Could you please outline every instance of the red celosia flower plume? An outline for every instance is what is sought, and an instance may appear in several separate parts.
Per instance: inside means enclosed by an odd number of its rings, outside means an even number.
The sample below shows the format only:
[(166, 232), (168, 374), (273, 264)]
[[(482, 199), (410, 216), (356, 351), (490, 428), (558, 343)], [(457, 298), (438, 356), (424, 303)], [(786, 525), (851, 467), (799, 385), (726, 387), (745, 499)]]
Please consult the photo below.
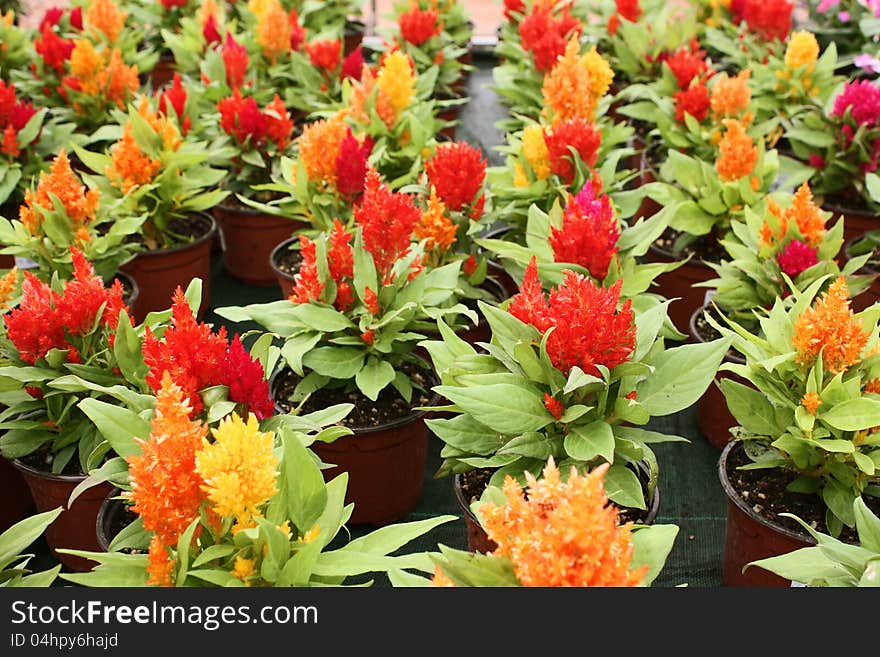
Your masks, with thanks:
[(360, 81), (365, 62), (361, 45), (360, 45), (346, 56), (343, 61), (340, 73), (340, 79), (350, 79)]
[(356, 200), (363, 192), (368, 165), (367, 163), (373, 147), (373, 141), (369, 136), (365, 136), (362, 143), (356, 138), (349, 127), (347, 133), (340, 144), (339, 153), (336, 159), (336, 189), (342, 197), (349, 200)]
[(842, 92), (835, 99), (831, 116), (843, 117), (848, 108), (853, 119), (860, 125), (875, 126), (880, 120), (880, 88), (870, 80), (857, 80), (846, 83)]
[(234, 137), (240, 143), (244, 143), (249, 140), (257, 148), (266, 134), (267, 127), (264, 115), (260, 111), (255, 99), (251, 97), (243, 98), (238, 88), (234, 88), (232, 95), (219, 101), (217, 106), (221, 116), (221, 126), (227, 134)]
[(755, 32), (768, 41), (776, 40), (785, 41), (792, 27), (792, 15), (795, 3), (791, 0), (742, 0), (731, 3), (731, 12), (736, 23), (744, 21), (754, 33)]
[(392, 192), (387, 185), (382, 184), (378, 172), (371, 167), (367, 173), (364, 193), (362, 203), (354, 208), (354, 218), (357, 225), (361, 227), (364, 247), (372, 255), (377, 270), (383, 280), (388, 277), (395, 262), (410, 249), (412, 232), (422, 216), (410, 195)]
[(555, 367), (566, 374), (576, 365), (589, 375), (601, 376), (598, 365), (611, 369), (629, 360), (635, 347), (636, 328), (629, 298), (618, 311), (622, 279), (608, 289), (595, 284), (588, 278), (567, 270), (563, 283), (550, 292), (549, 299), (545, 299), (537, 272), (537, 263), (534, 256), (527, 269), (520, 293), (511, 299), (508, 309), (515, 317), (536, 327), (542, 334), (553, 328), (547, 340), (547, 353)]
[(690, 47), (683, 46), (664, 60), (674, 75), (681, 90), (687, 89), (693, 80), (701, 77), (709, 71), (708, 64), (705, 59), (706, 52), (700, 49), (695, 41)]
[(280, 151), (284, 150), (291, 140), (294, 128), (294, 123), (289, 114), (285, 105), (278, 94), (276, 92), (272, 101), (267, 104), (262, 114), (266, 133), (269, 139), (275, 142), (277, 149)]
[(642, 10), (640, 6), (639, 0), (615, 0), (616, 10), (619, 15), (628, 21), (633, 22), (637, 21), (642, 14)]
[(165, 372), (169, 373), (173, 382), (182, 388), (191, 407), (193, 416), (201, 413), (203, 406), (199, 391), (219, 383), (222, 377), (227, 347), (226, 329), (222, 326), (215, 335), (209, 325), (197, 322), (180, 287), (175, 292), (172, 307), (172, 326), (167, 328), (160, 339), (147, 327), (143, 348), (144, 363), (151, 369), (145, 378), (147, 383), (155, 392), (160, 389)]
[(589, 182), (575, 198), (571, 199), (564, 210), (562, 229), (551, 227), (550, 243), (554, 252), (554, 261), (559, 262), (577, 264), (586, 268), (595, 279), (602, 281), (607, 275), (611, 261), (618, 251), (617, 242), (620, 236), (620, 226), (608, 196), (604, 195), (597, 198)]
[(5, 316), (7, 334), (24, 362), (32, 364), (53, 349), (70, 350), (68, 361), (77, 362), (81, 356), (67, 340), (67, 336), (81, 336), (91, 333), (97, 321), (98, 326), (115, 329), (121, 309), (128, 310), (122, 300), (123, 289), (119, 280), (110, 288), (106, 288), (101, 278), (96, 275), (92, 266), (78, 249), (70, 247), (74, 269), (74, 279), (65, 282), (62, 293), (58, 293), (26, 271), (21, 291), (21, 300), (18, 306)]
[(547, 147), (551, 171), (558, 176), (567, 184), (571, 184), (574, 179), (576, 169), (572, 159), (572, 149), (577, 152), (579, 157), (587, 167), (591, 168), (595, 165), (598, 158), (598, 150), (601, 144), (601, 133), (592, 123), (582, 118), (575, 118), (559, 122), (550, 128), (544, 130), (544, 140)]
[(480, 150), (462, 141), (451, 143), (442, 143), (438, 145), (434, 154), (425, 164), (429, 185), (434, 187), (438, 196), (449, 210), (458, 211), (474, 202), (476, 197), (482, 189), (486, 174), (486, 162)]
[(274, 411), (274, 403), (270, 394), (268, 382), (265, 377), (262, 365), (248, 354), (241, 343), (239, 335), (235, 335), (229, 347), (223, 364), (221, 377), (219, 382), (229, 388), (229, 399), (242, 405), (241, 417), (247, 417), (248, 413), (252, 413), (261, 420), (272, 416)]
[(798, 276), (804, 271), (817, 264), (818, 260), (817, 255), (818, 247), (811, 247), (804, 243), (798, 240), (792, 240), (782, 251), (778, 252), (776, 257), (782, 271), (794, 280)]
[(698, 122), (702, 122), (707, 117), (711, 102), (709, 92), (705, 84), (704, 80), (697, 80), (686, 89), (675, 93), (674, 97), (676, 101), (676, 120), (682, 124), (685, 120), (685, 114), (691, 114)]
[(523, 18), (519, 26), (520, 39), (523, 49), (533, 54), (536, 69), (541, 72), (546, 72), (552, 69), (559, 57), (564, 54), (567, 42), (575, 34), (579, 35), (582, 30), (582, 24), (570, 14), (568, 7), (564, 8), (559, 18), (554, 18), (549, 7), (535, 5), (532, 12)]
[(438, 9), (421, 10), (415, 5), (411, 10), (400, 14), (398, 21), (401, 34), (404, 40), (416, 46), (420, 46), (441, 31), (442, 26), (439, 20), (439, 13)]
[(524, 0), (504, 0), (504, 4), (505, 8), (504, 13), (505, 19), (509, 21), (513, 19), (513, 13), (523, 14), (526, 8), (525, 5)]
[(59, 24), (64, 13), (64, 9), (59, 7), (50, 7), (45, 12), (37, 28), (37, 32), (42, 32), (45, 27), (52, 27)]
[(73, 40), (62, 38), (48, 25), (41, 30), (40, 37), (34, 40), (34, 49), (41, 57), (46, 65), (52, 68), (59, 74), (63, 74), (66, 62), (69, 60), (75, 44)]
[(295, 8), (290, 10), (288, 17), (291, 32), (290, 43), (291, 50), (295, 51), (299, 51), (305, 41), (306, 35), (305, 29), (300, 22), (297, 10)]
[(334, 219), (334, 224), (329, 236), (327, 251), (327, 258), (330, 275), (337, 284), (353, 277), (353, 254), (351, 244), (353, 236), (338, 219)]
[(185, 107), (187, 99), (187, 93), (182, 84), (181, 78), (179, 72), (174, 72), (172, 84), (164, 89), (159, 97), (158, 106), (158, 111), (160, 115), (167, 116), (169, 106), (173, 109), (180, 125), (182, 134), (185, 136), (191, 126), (191, 118), (185, 115)]
[(325, 286), (319, 281), (316, 260), (316, 245), (309, 237), (299, 234), (301, 262), (298, 272), (295, 276), (293, 290), (288, 299), (296, 303), (308, 303), (313, 300), (319, 300)]
[(329, 73), (334, 73), (340, 64), (342, 53), (342, 41), (339, 39), (324, 39), (315, 41), (306, 44), (305, 48), (311, 62), (315, 66)]
[(226, 40), (222, 47), (221, 52), (225, 67), (228, 86), (235, 89), (243, 85), (247, 71), (248, 63), (248, 57), (246, 48), (235, 40), (231, 33), (227, 32)]
[(205, 21), (203, 28), (203, 36), (207, 44), (209, 45), (222, 42), (222, 36), (219, 31), (217, 21), (214, 14), (210, 14)]

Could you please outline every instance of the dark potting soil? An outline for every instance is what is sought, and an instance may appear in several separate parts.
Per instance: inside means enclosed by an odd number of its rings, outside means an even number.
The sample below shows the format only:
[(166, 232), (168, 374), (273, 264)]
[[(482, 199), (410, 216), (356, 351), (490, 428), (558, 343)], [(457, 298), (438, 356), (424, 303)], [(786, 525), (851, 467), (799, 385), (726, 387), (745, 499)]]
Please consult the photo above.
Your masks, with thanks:
[[(104, 522), (104, 530), (106, 538), (110, 544), (118, 534), (138, 518), (138, 516), (131, 508), (130, 504), (121, 500), (113, 499), (110, 504), (109, 520)], [(120, 552), (128, 554), (140, 553), (143, 551), (132, 548), (123, 548)]]
[[(785, 489), (796, 477), (795, 473), (779, 468), (752, 470), (739, 470), (735, 468), (752, 462), (741, 448), (732, 448), (728, 454), (727, 461), (727, 475), (731, 485), (743, 501), (762, 517), (797, 533), (806, 534), (805, 530), (794, 520), (779, 515), (783, 512), (796, 515), (820, 533), (829, 534), (825, 519), (825, 506), (819, 496), (790, 492)], [(844, 526), (838, 540), (857, 544), (858, 537), (854, 529)], [(874, 514), (880, 515), (880, 499), (864, 495), (864, 501)]]
[(302, 259), (301, 251), (298, 249), (286, 249), (279, 252), (275, 259), (274, 264), (280, 271), (292, 278), (298, 272)]
[[(495, 471), (493, 468), (478, 468), (459, 475), (459, 482), (463, 497), (468, 506), (473, 502), (479, 500)], [(619, 513), (619, 523), (631, 522), (638, 523), (644, 522), (650, 513), (650, 503), (647, 510), (617, 506)], [(647, 498), (647, 483), (642, 481), (644, 494)]]
[[(45, 445), (30, 454), (21, 457), (17, 460), (36, 470), (47, 473), (52, 473), (52, 467), (55, 457), (49, 445)], [(74, 454), (67, 463), (62, 471), (58, 474), (68, 476), (82, 476), (85, 474), (80, 467), (78, 455)]]
[[(706, 306), (697, 315), (694, 321), (694, 330), (698, 339), (702, 342), (710, 342), (723, 337), (719, 331), (707, 321), (706, 314), (710, 312), (712, 316), (720, 325), (725, 325), (717, 310), (711, 306)], [(743, 356), (736, 350), (732, 348), (727, 352), (727, 359), (743, 363)]]
[(714, 236), (703, 236), (685, 246), (680, 253), (675, 253), (674, 246), (676, 241), (683, 232), (667, 228), (661, 236), (654, 242), (654, 246), (665, 254), (674, 259), (684, 259), (690, 256), (692, 261), (713, 262), (721, 262), (726, 256), (726, 252)]
[[(170, 220), (168, 226), (168, 232), (173, 235), (177, 236), (177, 245), (195, 242), (208, 234), (212, 226), (211, 220), (207, 216), (200, 214), (193, 214), (186, 218), (176, 217)], [(123, 240), (127, 243), (134, 243), (142, 245), (147, 250), (147, 242), (145, 236), (139, 232), (128, 236)]]
[[(414, 385), (411, 403), (404, 400), (393, 386), (386, 387), (374, 402), (361, 393), (352, 383), (351, 387), (323, 388), (312, 394), (303, 405), (300, 414), (315, 412), (336, 404), (351, 403), (354, 407), (347, 417), (342, 420), (341, 424), (353, 429), (370, 428), (377, 427), (407, 417), (413, 413), (412, 408), (433, 405), (436, 396), (429, 388), (437, 383), (432, 378), (428, 370), (423, 369), (412, 363), (406, 362), (398, 368), (409, 376)], [(275, 384), (275, 400), (284, 413), (289, 413), (297, 407), (289, 400), (301, 378), (290, 370), (284, 370), (279, 374)]]

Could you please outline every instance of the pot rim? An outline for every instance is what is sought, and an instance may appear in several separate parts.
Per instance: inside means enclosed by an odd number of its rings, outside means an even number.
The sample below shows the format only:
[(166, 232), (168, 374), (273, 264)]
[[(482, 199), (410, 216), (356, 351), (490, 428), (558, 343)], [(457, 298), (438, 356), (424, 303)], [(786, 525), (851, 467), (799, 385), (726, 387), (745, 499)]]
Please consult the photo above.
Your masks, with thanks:
[[(866, 237), (867, 233), (863, 233), (863, 234), (852, 237), (844, 243), (842, 248), (843, 254), (847, 261), (852, 258), (850, 251), (853, 245), (858, 241)], [(880, 269), (875, 269), (871, 268), (867, 265), (865, 265), (858, 271), (867, 274), (876, 274), (880, 273)], [(876, 248), (880, 248), (880, 234), (878, 234), (877, 244)]]
[(276, 263), (276, 257), (281, 251), (283, 249), (294, 243), (298, 238), (298, 236), (293, 236), (281, 242), (272, 249), (269, 258), (270, 267), (276, 275), (286, 280), (292, 281), (296, 280), (294, 276), (280, 270)]
[(682, 262), (685, 264), (690, 264), (702, 268), (711, 269), (710, 265), (706, 263), (703, 259), (696, 257), (691, 257), (686, 260), (680, 257), (678, 257), (671, 251), (669, 251), (657, 245), (656, 242), (652, 242), (649, 246), (649, 251), (675, 262)]
[(217, 203), (212, 210), (220, 209), (222, 211), (232, 213), (249, 215), (253, 216), (258, 215), (264, 215), (269, 217), (288, 220), (292, 223), (296, 223), (296, 220), (279, 214), (278, 215), (266, 212), (248, 205), (231, 205), (225, 202), (226, 199)]
[(121, 489), (117, 487), (110, 491), (99, 508), (96, 519), (96, 534), (98, 543), (104, 552), (109, 552), (109, 546), (112, 541), (106, 534), (103, 527), (103, 522), (106, 517), (111, 504), (119, 500), (113, 499), (121, 493)]
[(726, 466), (728, 456), (733, 449), (741, 446), (741, 441), (732, 439), (727, 444), (722, 451), (718, 461), (718, 474), (721, 485), (728, 500), (755, 522), (769, 528), (778, 533), (788, 538), (813, 544), (817, 543), (812, 536), (805, 532), (801, 533), (787, 528), (774, 521), (768, 519), (755, 512), (749, 505), (744, 502), (728, 478)]
[[(689, 320), (689, 331), (691, 338), (701, 343), (706, 343), (706, 342), (696, 329), (696, 319), (701, 314), (712, 304), (706, 303), (696, 309), (692, 314)], [(747, 364), (746, 358), (739, 356), (734, 356), (729, 353), (724, 356), (725, 361), (741, 364)]]
[(112, 279), (125, 279), (131, 289), (131, 293), (128, 305), (132, 306), (139, 295), (140, 289), (134, 277), (119, 269), (112, 275)]
[(218, 229), (217, 223), (213, 216), (207, 212), (199, 211), (192, 214), (203, 218), (210, 221), (210, 230), (205, 234), (190, 242), (162, 249), (154, 250), (143, 250), (136, 253), (135, 258), (164, 256), (186, 250), (190, 249), (194, 249), (208, 241), (213, 239)]
[[(384, 431), (397, 428), (418, 420), (433, 411), (428, 410), (412, 411), (408, 414), (377, 426), (363, 427), (347, 427), (353, 432), (353, 436)], [(280, 407), (274, 396), (274, 385), (278, 376), (287, 371), (292, 371), (290, 368), (285, 366), (275, 371), (269, 379), (269, 386), (272, 397), (274, 410), (280, 415), (288, 415)], [(440, 384), (430, 366), (426, 371), (429, 372), (433, 382), (431, 387)], [(436, 393), (433, 393), (429, 406), (435, 406), (440, 399), (440, 395)]]
[(821, 205), (821, 209), (834, 213), (855, 215), (857, 216), (869, 218), (876, 218), (880, 219), (880, 213), (866, 210), (857, 209), (841, 205), (833, 201), (829, 201), (825, 200)]
[[(470, 508), (470, 504), (466, 502), (461, 485), (461, 478), (463, 473), (455, 473), (453, 476), (453, 488), (456, 499), (465, 514), (478, 525), (480, 525), (479, 521), (476, 515)], [(659, 484), (654, 489), (654, 493), (650, 505), (647, 510), (648, 514), (644, 521), (637, 524), (645, 526), (653, 525), (658, 515), (660, 502), (660, 497)], [(636, 463), (641, 473), (646, 476), (650, 477), (650, 469), (648, 465), (645, 461), (640, 461)], [(633, 462), (626, 462), (630, 464)]]
[(67, 475), (51, 473), (51, 472), (39, 469), (25, 463), (18, 458), (10, 459), (12, 465), (20, 471), (35, 477), (52, 481), (67, 483), (80, 483), (86, 479), (89, 475)]

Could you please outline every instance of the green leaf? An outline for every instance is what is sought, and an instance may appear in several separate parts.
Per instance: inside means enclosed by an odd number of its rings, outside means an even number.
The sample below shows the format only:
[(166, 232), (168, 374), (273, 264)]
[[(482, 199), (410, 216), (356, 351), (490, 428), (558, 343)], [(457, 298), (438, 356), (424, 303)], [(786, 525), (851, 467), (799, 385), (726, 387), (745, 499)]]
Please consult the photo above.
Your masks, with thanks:
[(311, 529), (324, 511), (328, 498), (328, 494), (322, 473), (307, 449), (295, 437), (285, 433), (282, 438), (284, 452), (282, 464), (284, 475), (284, 481), (287, 497), (289, 517), (303, 534)]
[(710, 384), (730, 346), (732, 338), (728, 337), (705, 343), (679, 346), (662, 352), (650, 363), (655, 369), (654, 373), (639, 383), (637, 387), (637, 400), (651, 416), (663, 416), (673, 414), (694, 404), (702, 395)]
[(303, 365), (319, 375), (325, 376), (336, 379), (346, 380), (353, 379), (363, 366), (366, 354), (363, 349), (352, 347), (334, 347), (327, 346), (314, 349), (306, 353), (303, 358)]
[(649, 567), (642, 581), (642, 586), (650, 586), (662, 570), (671, 551), (679, 531), (678, 526), (669, 524), (656, 524), (651, 526), (636, 528), (631, 534), (633, 546), (633, 553), (630, 568), (635, 569), (645, 565)]
[(15, 559), (36, 540), (61, 513), (64, 509), (60, 507), (52, 510), (33, 515), (15, 523), (0, 535), (0, 571)]
[(289, 338), (285, 341), (281, 349), (281, 356), (294, 373), (301, 377), (304, 376), (302, 364), (303, 356), (315, 347), (322, 337), (320, 333), (300, 333)]
[(880, 519), (871, 512), (862, 498), (859, 497), (855, 499), (853, 511), (854, 511), (855, 523), (858, 533), (860, 545), (865, 548), (875, 553), (880, 554)]
[(607, 471), (604, 478), (604, 485), (606, 493), (609, 499), (619, 506), (644, 510), (646, 507), (643, 489), (638, 477), (632, 469), (622, 464), (614, 464)]
[(151, 426), (149, 422), (127, 408), (110, 404), (93, 398), (85, 398), (78, 403), (79, 408), (84, 412), (95, 425), (117, 454), (123, 457), (138, 455), (142, 450), (133, 438), (147, 440), (150, 434)]
[(574, 425), (570, 427), (570, 432), (565, 436), (564, 446), (566, 453), (572, 458), (579, 461), (588, 462), (600, 456), (610, 463), (614, 460), (615, 441), (613, 431), (610, 425), (603, 420), (598, 420), (585, 426)]
[(778, 432), (777, 424), (772, 420), (774, 416), (774, 409), (767, 397), (752, 386), (748, 386), (728, 377), (721, 377), (720, 386), (729, 410), (740, 425), (753, 434), (771, 436)]
[(837, 429), (844, 431), (856, 431), (880, 425), (880, 400), (865, 397), (847, 400), (823, 411), (820, 405), (819, 420)]
[(388, 362), (372, 356), (367, 361), (366, 365), (356, 374), (355, 381), (358, 388), (372, 401), (376, 401), (380, 393), (384, 389), (395, 379), (396, 373), (394, 367)]
[(469, 413), (478, 421), (495, 431), (508, 435), (520, 435), (524, 433), (537, 431), (555, 421), (544, 406), (542, 394), (533, 388), (503, 383), (467, 388), (461, 388), (450, 386), (439, 386), (435, 388), (436, 392), (461, 408), (465, 413)]

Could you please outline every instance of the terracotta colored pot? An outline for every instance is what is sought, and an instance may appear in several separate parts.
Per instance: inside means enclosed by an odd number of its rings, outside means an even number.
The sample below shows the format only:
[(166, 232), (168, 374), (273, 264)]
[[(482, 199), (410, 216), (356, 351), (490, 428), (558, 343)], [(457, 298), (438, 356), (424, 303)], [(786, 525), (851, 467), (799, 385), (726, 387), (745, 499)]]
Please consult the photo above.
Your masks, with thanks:
[(15, 265), (15, 256), (11, 255), (0, 254), (0, 270), (5, 270), (12, 269)]
[(759, 515), (740, 496), (739, 492), (735, 490), (728, 476), (727, 467), (728, 455), (735, 449), (744, 449), (739, 441), (728, 442), (722, 452), (718, 464), (718, 474), (728, 502), (723, 561), (722, 579), (725, 586), (750, 587), (790, 587), (792, 582), (761, 568), (750, 567), (743, 574), (743, 569), (746, 564), (757, 560), (781, 555), (816, 543), (808, 534), (792, 531)]
[(291, 237), (293, 233), (305, 227), (305, 223), (261, 212), (253, 208), (218, 205), (212, 211), (222, 237), (223, 251), (223, 260), (227, 271), (235, 278), (249, 285), (266, 286), (276, 285), (277, 279), (271, 266), (269, 257), (277, 245)]
[[(361, 525), (386, 525), (400, 520), (417, 506), (422, 494), (427, 456), (428, 430), (425, 420), (426, 411), (414, 411), (408, 415), (377, 427), (352, 428), (353, 434), (336, 440), (331, 443), (314, 442), (310, 447), (321, 460), (334, 466), (321, 471), (328, 482), (343, 472), (347, 472), (349, 476), (345, 502), (355, 504), (350, 523)], [(283, 414), (284, 410), (276, 404), (276, 413)]]
[(99, 509), (113, 486), (105, 482), (84, 491), (68, 509), (67, 504), (72, 491), (85, 479), (85, 475), (56, 475), (35, 469), (17, 459), (12, 463), (21, 473), (30, 490), (38, 513), (52, 510), (61, 507), (65, 509), (53, 523), (46, 529), (45, 538), (55, 557), (63, 564), (73, 570), (82, 572), (91, 570), (95, 563), (90, 560), (75, 556), (56, 553), (57, 548), (99, 551), (100, 547), (95, 529)]
[(33, 511), (34, 503), (30, 490), (21, 473), (15, 468), (10, 460), (0, 457), (0, 502), (0, 534), (17, 522), (24, 519)]
[(838, 217), (842, 215), (844, 222), (844, 242), (849, 242), (859, 237), (868, 231), (880, 229), (880, 216), (870, 211), (853, 209), (838, 205), (832, 202), (826, 202), (821, 205), (823, 210), (832, 212), (833, 214), (829, 221), (829, 225), (836, 222)]
[(157, 90), (172, 81), (176, 68), (175, 58), (171, 55), (162, 55), (151, 72), (150, 75), (150, 83), (153, 90)]
[[(696, 417), (699, 430), (711, 445), (721, 451), (730, 440), (730, 429), (739, 424), (729, 410), (724, 396), (719, 386), (721, 379), (729, 378), (745, 385), (751, 385), (748, 381), (729, 372), (718, 372), (709, 387), (696, 403)], [(689, 324), (689, 333), (693, 342), (705, 342), (696, 329), (696, 320), (703, 312), (707, 306), (702, 306), (692, 314)], [(745, 359), (728, 353), (725, 357), (723, 362), (745, 364)]]
[(290, 238), (278, 244), (272, 251), (269, 258), (269, 265), (275, 277), (275, 279), (281, 288), (283, 298), (287, 298), (292, 294), (295, 283), (294, 275), (281, 270), (278, 265), (279, 257), (299, 238)]
[(211, 257), (211, 246), (216, 228), (216, 223), (211, 215), (199, 212), (198, 216), (204, 231), (201, 236), (191, 243), (155, 251), (145, 251), (138, 254), (121, 268), (123, 272), (129, 274), (137, 283), (139, 291), (137, 302), (131, 309), (137, 323), (141, 323), (149, 312), (166, 310), (171, 307), (174, 290), (179, 286), (185, 290), (193, 278), (202, 279), (202, 302), (198, 314), (200, 318), (210, 303)]
[[(487, 553), (496, 549), (497, 544), (490, 539), (470, 507), (470, 503), (466, 500), (461, 485), (461, 475), (457, 474), (453, 476), (453, 485), (455, 496), (463, 516), (468, 538), (468, 549), (473, 552)], [(652, 525), (656, 519), (659, 510), (660, 498), (659, 487), (655, 487), (649, 510), (643, 524)], [(647, 482), (650, 470), (646, 464), (640, 463), (639, 468), (643, 481)]]
[[(669, 317), (680, 332), (688, 334), (691, 315), (706, 303), (708, 288), (697, 287), (693, 284), (710, 280), (716, 276), (715, 271), (703, 262), (692, 259), (676, 269), (662, 274), (655, 279), (656, 285), (651, 290), (669, 299), (676, 299), (669, 304)], [(678, 260), (673, 254), (652, 244), (647, 255), (648, 262), (672, 262)]]

